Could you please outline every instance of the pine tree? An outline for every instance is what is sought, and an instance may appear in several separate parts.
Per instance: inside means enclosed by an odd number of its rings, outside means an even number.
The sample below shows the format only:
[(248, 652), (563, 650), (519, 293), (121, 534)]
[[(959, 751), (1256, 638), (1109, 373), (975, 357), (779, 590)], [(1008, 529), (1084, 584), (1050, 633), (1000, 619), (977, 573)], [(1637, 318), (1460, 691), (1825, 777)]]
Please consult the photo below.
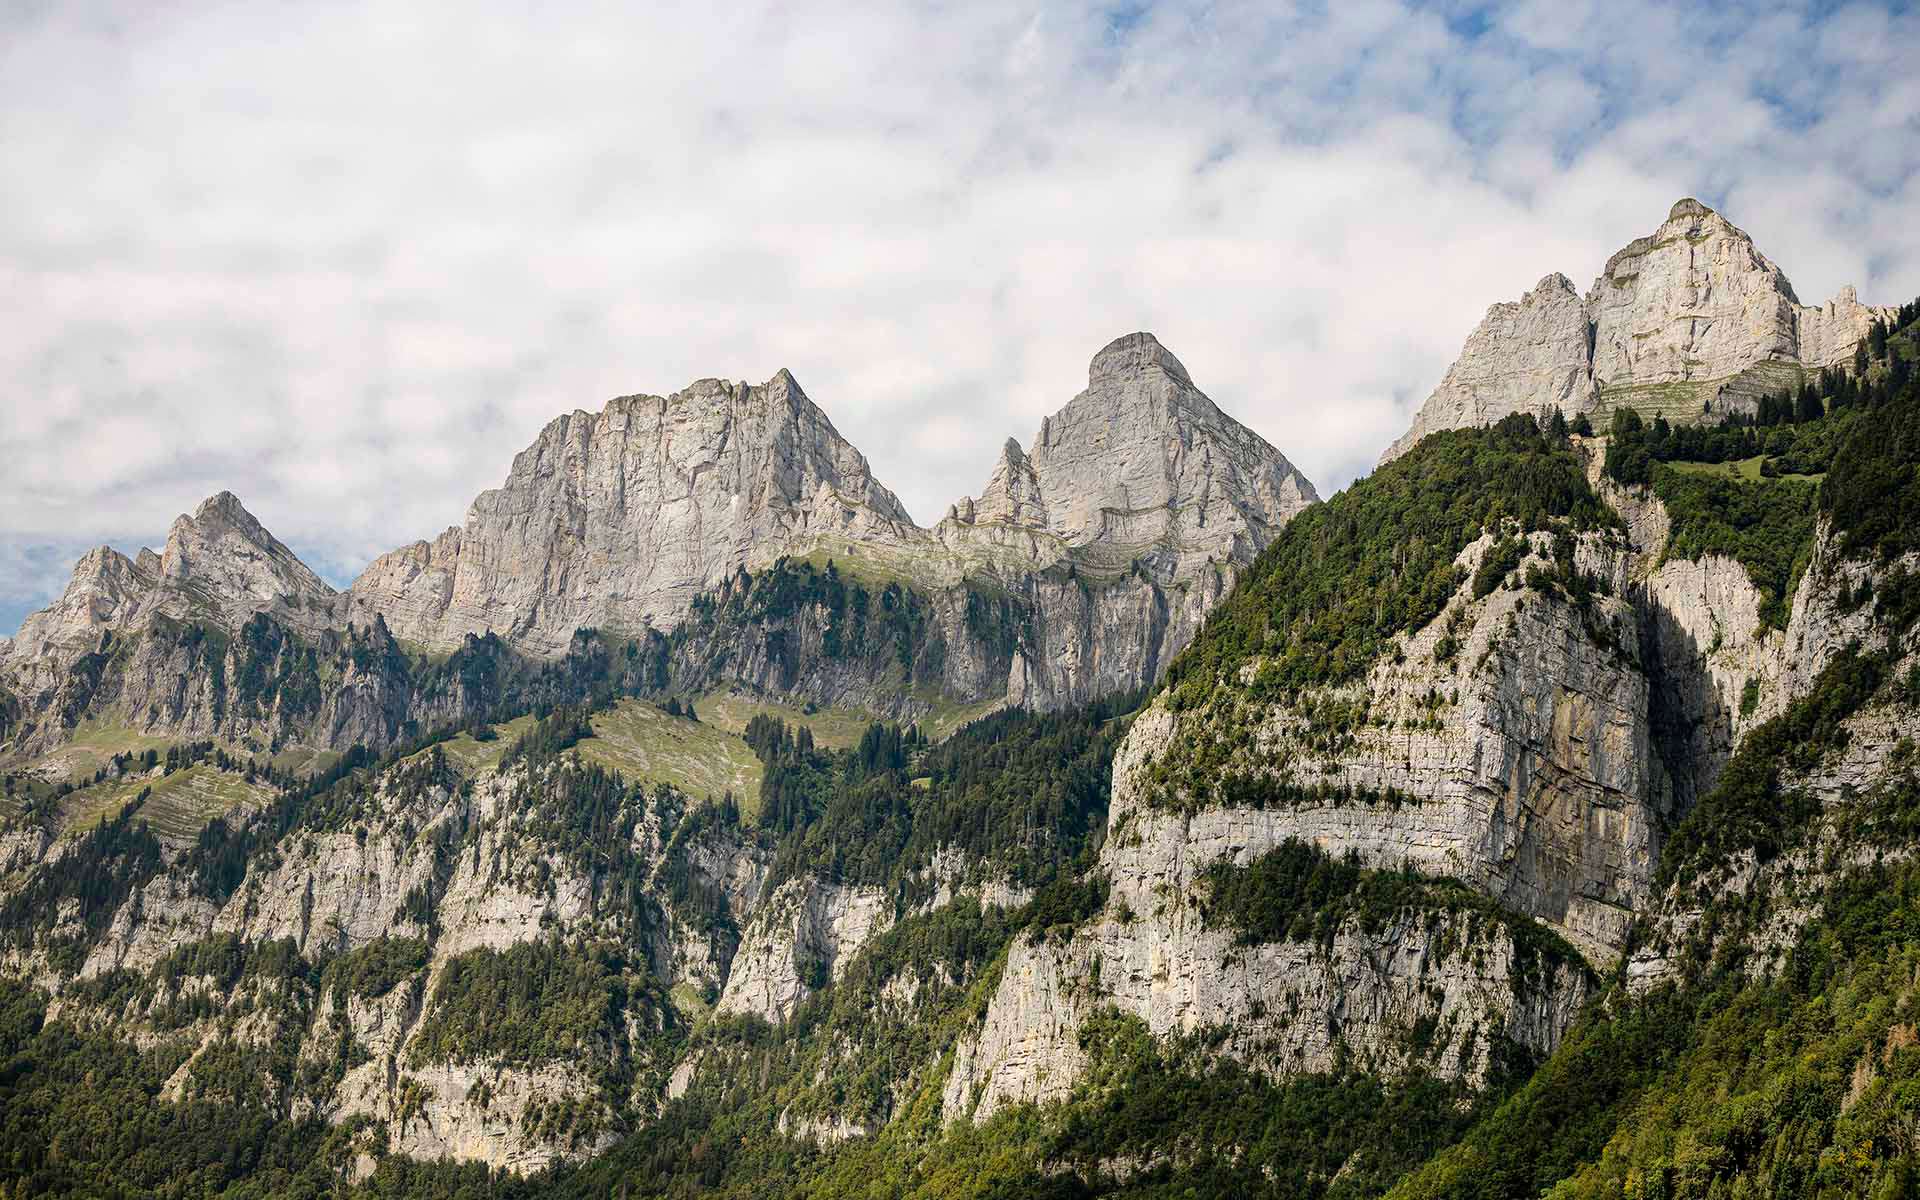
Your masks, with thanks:
[(1825, 409), (1820, 397), (1810, 388), (1803, 387), (1800, 391), (1796, 407), (1795, 419), (1799, 424), (1817, 420), (1825, 415)]

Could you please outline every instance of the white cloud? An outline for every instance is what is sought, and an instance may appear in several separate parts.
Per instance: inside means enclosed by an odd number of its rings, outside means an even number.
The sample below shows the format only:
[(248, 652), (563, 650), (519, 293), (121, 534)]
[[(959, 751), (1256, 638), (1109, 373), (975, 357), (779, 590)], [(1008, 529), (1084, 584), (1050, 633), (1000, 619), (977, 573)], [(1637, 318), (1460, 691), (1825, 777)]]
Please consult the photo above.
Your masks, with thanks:
[(1850, 281), (1881, 302), (1920, 293), (1919, 85), (1896, 52), (1920, 34), (1913, 12), (1638, 5), (1159, 4), (1140, 11), (990, 1), (958, 6), (495, 7), (479, 5), (51, 6), (0, 21), (0, 625), (56, 589), (78, 546), (155, 530), (214, 490), (231, 487), (281, 536), (342, 579), (373, 553), (452, 524), (552, 415), (713, 375), (761, 380), (787, 365), (923, 521), (982, 484), (1006, 435), (1024, 438), (1083, 384), (1086, 359), (1109, 338), (1140, 327), (1159, 333), (1219, 403), (1269, 437), (1329, 492), (1362, 471), (1402, 428), (1484, 310), (1558, 269), (1584, 286), (1612, 249), (1651, 228), (1682, 193), (1722, 205), (1815, 301)]

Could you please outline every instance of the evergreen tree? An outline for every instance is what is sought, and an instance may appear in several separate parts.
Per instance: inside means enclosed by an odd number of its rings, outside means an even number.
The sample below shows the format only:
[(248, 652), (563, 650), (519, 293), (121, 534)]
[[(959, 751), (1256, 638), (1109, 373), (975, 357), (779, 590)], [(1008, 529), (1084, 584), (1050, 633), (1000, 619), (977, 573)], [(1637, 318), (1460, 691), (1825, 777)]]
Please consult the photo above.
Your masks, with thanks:
[(1800, 390), (1796, 405), (1795, 419), (1799, 424), (1818, 420), (1826, 414), (1821, 398), (1810, 388), (1803, 386)]

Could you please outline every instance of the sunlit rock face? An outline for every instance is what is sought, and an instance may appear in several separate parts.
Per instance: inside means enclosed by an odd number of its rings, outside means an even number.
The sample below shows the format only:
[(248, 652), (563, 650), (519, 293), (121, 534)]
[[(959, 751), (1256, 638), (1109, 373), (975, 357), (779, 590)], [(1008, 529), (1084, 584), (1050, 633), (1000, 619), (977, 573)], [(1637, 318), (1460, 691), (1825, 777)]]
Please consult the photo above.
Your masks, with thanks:
[(1820, 307), (1802, 305), (1784, 273), (1758, 250), (1748, 235), (1709, 207), (1691, 198), (1678, 201), (1658, 229), (1614, 253), (1583, 299), (1562, 274), (1549, 275), (1519, 301), (1493, 305), (1408, 430), (1381, 457), (1388, 462), (1436, 430), (1494, 423), (1512, 413), (1602, 413), (1622, 404), (1675, 420), (1713, 419), (1715, 413), (1750, 412), (1761, 395), (1795, 385), (1806, 371), (1846, 363), (1875, 320), (1889, 318), (1894, 310), (1861, 305), (1851, 286)]

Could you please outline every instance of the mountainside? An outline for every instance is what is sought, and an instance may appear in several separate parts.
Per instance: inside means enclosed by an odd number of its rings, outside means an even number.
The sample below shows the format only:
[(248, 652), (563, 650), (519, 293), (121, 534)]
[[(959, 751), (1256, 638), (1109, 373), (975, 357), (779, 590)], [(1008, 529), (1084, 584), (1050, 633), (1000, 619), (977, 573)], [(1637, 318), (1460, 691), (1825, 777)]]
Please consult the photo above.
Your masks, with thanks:
[(996, 487), (1026, 486), (1038, 507), (1021, 514), (966, 500), (932, 532), (919, 527), (785, 370), (759, 388), (705, 379), (670, 397), (630, 397), (554, 420), (516, 461), (504, 487), (478, 496), (465, 525), (376, 559), (345, 595), (326, 587), (226, 492), (175, 524), (164, 554), (133, 562), (106, 546), (83, 558), (64, 597), (27, 621), (0, 664), (14, 762), (46, 761), (48, 779), (158, 739), (215, 738), (236, 753), (304, 757), (391, 745), (528, 706), (630, 691), (692, 695), (721, 691), (907, 719), (1009, 704), (1046, 710), (1140, 687), (1155, 680), (1258, 551), (1316, 494), (1275, 448), (1219, 410), (1149, 333), (1117, 339), (1092, 360), (1088, 388), (1045, 424), (1033, 456)]
[(1860, 305), (1851, 286), (1820, 307), (1802, 306), (1783, 272), (1759, 252), (1748, 235), (1708, 207), (1691, 198), (1678, 201), (1657, 230), (1614, 253), (1583, 299), (1564, 275), (1550, 274), (1518, 301), (1493, 305), (1405, 434), (1383, 452), (1382, 463), (1403, 454), (1428, 433), (1493, 422), (1513, 413), (1604, 416), (1616, 406), (1632, 406), (1647, 416), (1696, 421), (1735, 412), (1751, 414), (1761, 396), (1797, 385), (1808, 372), (1849, 361), (1875, 321), (1889, 321), (1893, 310)]
[(871, 546), (877, 554), (922, 538), (894, 495), (873, 479), (866, 463), (784, 369), (760, 387), (704, 379), (669, 397), (616, 398), (601, 413), (576, 412), (552, 421), (516, 460), (504, 486), (476, 498), (464, 526), (388, 554), (372, 563), (350, 589), (357, 610), (385, 617), (397, 636), (440, 651), (457, 647), (465, 635), (496, 632), (538, 656), (562, 653), (578, 627), (626, 633), (674, 628), (697, 596), (721, 585), (740, 565), (757, 570), (780, 557)]
[[(179, 609), (206, 543), (247, 549), (230, 594), (304, 584), (224, 499), (184, 523), (177, 569), (98, 553), (37, 628), (98, 638), (53, 689), (72, 721), (40, 749), (41, 695), (6, 702), (28, 770), (0, 769), (0, 1185), (22, 1195), (665, 1197), (1538, 1197), (1909, 1196), (1920, 1177), (1920, 301), (1877, 318), (1845, 360), (1707, 423), (1616, 405), (1592, 434), (1526, 411), (1435, 433), (1323, 503), (1266, 443), (1222, 417), (1157, 341), (1133, 334), (1095, 357), (1087, 388), (930, 532), (888, 517), (859, 550), (796, 553), (855, 506), (794, 486), (747, 521), (798, 539), (767, 563), (724, 566), (654, 628), (574, 631), (557, 651), (489, 626), (430, 659), (355, 594), (271, 592), (285, 620), (247, 600)], [(619, 564), (563, 552), (615, 509), (599, 479), (606, 413), (520, 457), (512, 486), (474, 509), (545, 513), (500, 536), (552, 580)], [(247, 738), (379, 715), (391, 724), (340, 753), (249, 745)], [(175, 706), (156, 735), (100, 722), (129, 703)]]

